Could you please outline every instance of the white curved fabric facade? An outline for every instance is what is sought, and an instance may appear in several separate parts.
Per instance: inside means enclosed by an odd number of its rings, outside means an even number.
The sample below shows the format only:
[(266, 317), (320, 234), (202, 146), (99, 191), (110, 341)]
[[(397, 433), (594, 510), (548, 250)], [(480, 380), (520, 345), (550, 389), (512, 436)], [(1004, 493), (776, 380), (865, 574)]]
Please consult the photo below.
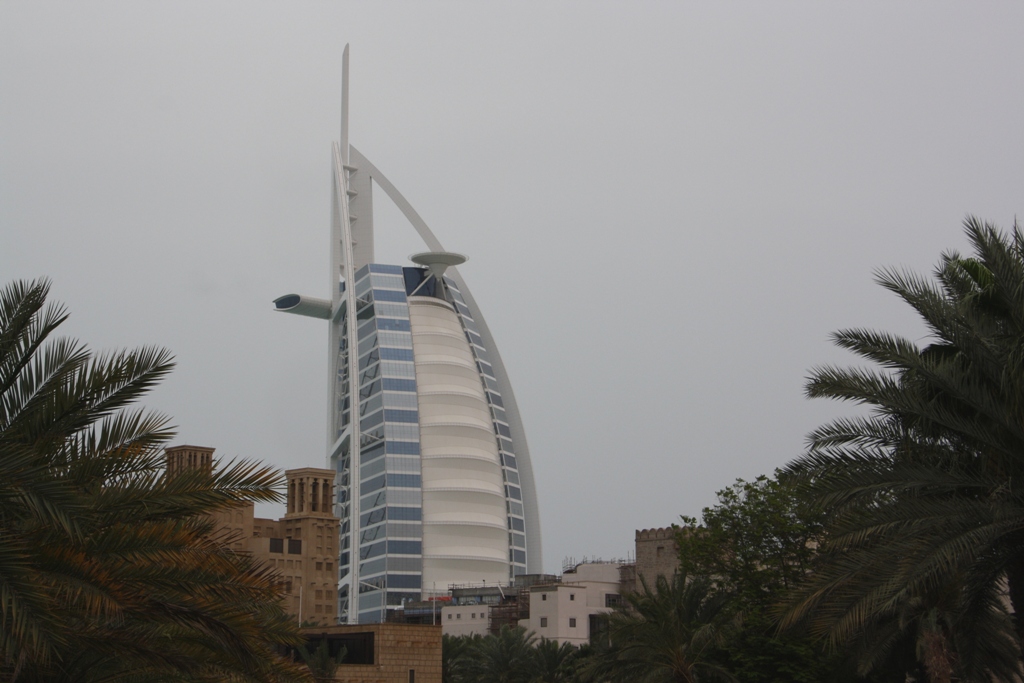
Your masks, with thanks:
[(423, 587), (447, 587), (450, 583), (507, 582), (509, 565), (504, 482), (488, 403), (473, 355), (456, 312), (451, 303), (432, 297), (409, 297), (408, 303), (415, 364), (419, 413), (422, 489)]

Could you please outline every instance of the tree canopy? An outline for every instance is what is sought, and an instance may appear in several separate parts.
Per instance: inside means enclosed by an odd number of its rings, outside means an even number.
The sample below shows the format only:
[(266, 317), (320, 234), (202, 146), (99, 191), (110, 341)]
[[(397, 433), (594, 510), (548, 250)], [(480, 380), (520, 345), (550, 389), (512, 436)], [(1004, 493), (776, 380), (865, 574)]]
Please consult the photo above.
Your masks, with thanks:
[(590, 662), (590, 671), (602, 674), (597, 680), (632, 681), (639, 683), (705, 683), (712, 682), (735, 683), (736, 679), (720, 662), (719, 651), (739, 624), (729, 610), (727, 596), (714, 590), (712, 581), (706, 576), (689, 577), (681, 572), (670, 578), (658, 576), (653, 587), (642, 581), (642, 590), (625, 595), (629, 608), (616, 610), (610, 616), (609, 627), (610, 645)]
[(718, 503), (703, 510), (701, 520), (686, 516), (677, 535), (681, 569), (688, 574), (713, 577), (715, 590), (723, 594), (731, 611), (741, 616), (742, 624), (722, 646), (721, 660), (742, 683), (776, 683), (843, 679), (841, 658), (824, 653), (819, 645), (802, 633), (776, 633), (774, 608), (786, 592), (799, 584), (814, 566), (825, 516), (801, 496), (793, 481), (777, 473), (772, 477), (762, 475), (751, 481), (738, 480), (731, 486), (717, 492)]
[(75, 340), (52, 336), (68, 315), (62, 306), (47, 303), (48, 281), (15, 282), (0, 291), (0, 678), (21, 682), (307, 680), (301, 669), (276, 656), (275, 646), (301, 644), (295, 624), (282, 609), (277, 575), (247, 555), (230, 552), (207, 513), (247, 502), (278, 500), (279, 474), (250, 461), (231, 462), (216, 472), (195, 471), (172, 477), (164, 476), (162, 448), (173, 433), (166, 418), (133, 405), (172, 369), (171, 354), (155, 347), (97, 355)]
[[(831, 514), (820, 561), (811, 579), (795, 594), (786, 623), (804, 622), (835, 645), (859, 643), (866, 670), (898, 639), (911, 636), (930, 680), (987, 680), (993, 675), (1014, 678), (1019, 670), (1020, 640), (1024, 632), (1024, 346), (1024, 236), (1016, 225), (1008, 234), (970, 217), (964, 226), (973, 254), (944, 253), (930, 279), (894, 268), (878, 271), (877, 282), (909, 304), (929, 330), (924, 345), (894, 334), (863, 329), (840, 330), (833, 337), (836, 344), (853, 352), (871, 367), (816, 367), (807, 383), (807, 396), (836, 399), (868, 407), (867, 414), (837, 419), (812, 432), (807, 453), (786, 469), (789, 476), (800, 479), (808, 497)], [(1012, 633), (1003, 597), (1009, 595), (1016, 632)]]
[(703, 510), (701, 520), (685, 516), (677, 539), (681, 566), (684, 571), (714, 576), (719, 588), (738, 594), (748, 603), (764, 604), (775, 600), (780, 592), (794, 586), (811, 568), (822, 527), (823, 514), (812, 508), (791, 485), (780, 479), (776, 477), (760, 476), (749, 482), (739, 479), (731, 486), (717, 492), (718, 504)]

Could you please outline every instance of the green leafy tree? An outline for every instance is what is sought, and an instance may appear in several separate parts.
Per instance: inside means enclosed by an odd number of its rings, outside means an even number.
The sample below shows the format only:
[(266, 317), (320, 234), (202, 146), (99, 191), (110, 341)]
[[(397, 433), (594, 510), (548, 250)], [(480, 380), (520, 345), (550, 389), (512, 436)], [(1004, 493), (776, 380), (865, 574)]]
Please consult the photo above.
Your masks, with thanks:
[(721, 663), (721, 649), (738, 625), (728, 609), (728, 596), (714, 590), (712, 580), (703, 576), (688, 577), (680, 572), (671, 580), (659, 575), (653, 591), (644, 580), (641, 592), (630, 593), (625, 596), (628, 606), (613, 613), (609, 621), (610, 646), (589, 661), (586, 672), (589, 680), (647, 683), (706, 683), (710, 681), (733, 682), (737, 680)]
[(732, 486), (717, 492), (718, 504), (703, 510), (701, 521), (686, 516), (677, 538), (682, 571), (714, 576), (719, 587), (740, 597), (744, 603), (761, 605), (775, 601), (781, 592), (795, 586), (812, 567), (824, 516), (800, 496), (795, 487), (780, 479), (777, 472), (775, 479), (762, 475), (750, 483), (740, 479)]
[(843, 674), (840, 658), (824, 653), (818, 644), (805, 635), (797, 633), (777, 633), (773, 608), (786, 592), (800, 583), (814, 565), (817, 547), (823, 524), (823, 515), (809, 505), (792, 483), (777, 473), (775, 477), (761, 476), (750, 482), (741, 480), (717, 493), (718, 503), (703, 510), (701, 520), (685, 516), (677, 537), (681, 568), (685, 573), (713, 576), (715, 589), (724, 595), (730, 610), (742, 616), (742, 628), (737, 628), (721, 649), (723, 662), (742, 683), (774, 683), (831, 680), (842, 680)]
[[(913, 639), (929, 680), (988, 680), (992, 676), (1013, 680), (1020, 668), (1020, 641), (1024, 631), (1024, 238), (1017, 225), (1009, 235), (971, 218), (964, 223), (974, 254), (966, 258), (952, 251), (942, 256), (932, 279), (893, 269), (879, 271), (877, 281), (910, 305), (930, 331), (925, 344), (888, 333), (854, 328), (834, 334), (836, 344), (855, 353), (874, 367), (815, 368), (808, 383), (807, 395), (847, 401), (868, 407), (867, 415), (834, 420), (811, 433), (808, 452), (787, 469), (803, 479), (808, 494), (831, 515), (820, 562), (811, 581), (796, 595), (786, 620), (804, 621), (835, 645), (869, 640), (886, 629)], [(1012, 606), (1012, 623), (1000, 603), (1005, 590)]]
[(23, 683), (241, 680), (254, 681), (307, 680), (301, 670), (276, 655), (275, 646), (300, 644), (296, 627), (282, 609), (275, 574), (248, 556), (228, 551), (207, 513), (250, 501), (277, 501), (277, 473), (247, 461), (231, 464), (216, 473), (192, 472), (171, 478), (164, 476), (161, 447), (172, 434), (165, 418), (131, 406), (173, 367), (168, 352), (153, 348), (96, 356), (75, 340), (51, 337), (68, 315), (60, 305), (47, 305), (48, 282), (16, 282), (0, 291), (0, 679)]

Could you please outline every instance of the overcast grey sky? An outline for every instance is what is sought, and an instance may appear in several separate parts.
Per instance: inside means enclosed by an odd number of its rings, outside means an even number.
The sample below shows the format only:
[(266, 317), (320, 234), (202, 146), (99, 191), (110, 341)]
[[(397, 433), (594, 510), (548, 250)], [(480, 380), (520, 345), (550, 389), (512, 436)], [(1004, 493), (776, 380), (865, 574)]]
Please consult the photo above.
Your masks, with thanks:
[[(1019, 3), (715, 3), (17, 2), (0, 2), (0, 278), (48, 276), (73, 315), (63, 330), (101, 349), (159, 343), (175, 352), (179, 367), (146, 404), (174, 416), (182, 442), (216, 446), (219, 455), (258, 458), (284, 468), (324, 464), (326, 328), (321, 322), (272, 313), (271, 299), (291, 291), (326, 297), (330, 198), (329, 144), (339, 136), (341, 52), (351, 42), (351, 139), (411, 201), (447, 248), (471, 256), (461, 270), (483, 309), (511, 376), (530, 442), (541, 505), (546, 570), (559, 570), (564, 556), (626, 556), (637, 528), (664, 526), (713, 502), (716, 489), (778, 468), (801, 451), (806, 432), (846, 408), (803, 399), (803, 379), (814, 364), (848, 360), (826, 340), (837, 327), (865, 326), (923, 335), (906, 310), (872, 282), (872, 269), (888, 264), (929, 271), (943, 249), (966, 247), (959, 223), (968, 212), (1008, 227), (1024, 204), (1024, 6)], [(423, 245), (378, 191), (378, 261), (401, 263)]]

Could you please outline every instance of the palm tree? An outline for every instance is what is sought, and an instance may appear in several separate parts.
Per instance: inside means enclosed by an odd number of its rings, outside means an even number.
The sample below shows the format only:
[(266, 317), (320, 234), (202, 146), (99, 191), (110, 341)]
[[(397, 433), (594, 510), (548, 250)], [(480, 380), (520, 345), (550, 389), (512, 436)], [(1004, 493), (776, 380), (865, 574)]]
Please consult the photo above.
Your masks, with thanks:
[(522, 627), (503, 626), (497, 634), (489, 635), (476, 641), (461, 661), (459, 680), (465, 683), (531, 683), (536, 673), (536, 658), (534, 650), (536, 638), (532, 632), (528, 632)]
[[(860, 329), (839, 331), (834, 342), (875, 365), (877, 369), (822, 367), (811, 372), (807, 395), (854, 402), (870, 408), (866, 416), (837, 419), (810, 434), (808, 453), (789, 467), (790, 473), (803, 478), (806, 491), (833, 516), (822, 551), (825, 561), (792, 603), (784, 624), (806, 619), (835, 645), (852, 641), (884, 622), (917, 632), (922, 662), (933, 680), (947, 679), (956, 671), (967, 680), (986, 680), (985, 668), (1014, 678), (1016, 665), (1006, 663), (1008, 651), (1019, 657), (1019, 642), (1024, 632), (1024, 236), (1016, 225), (1009, 236), (970, 217), (964, 225), (975, 254), (967, 258), (952, 252), (943, 255), (931, 281), (911, 273), (885, 269), (876, 275), (880, 284), (910, 304), (928, 327), (931, 342), (924, 346), (896, 335)], [(1017, 637), (1007, 637), (999, 596), (1006, 589), (1012, 606)]]
[(330, 652), (330, 644), (327, 638), (323, 638), (316, 649), (310, 652), (307, 644), (298, 648), (299, 654), (308, 668), (316, 683), (330, 683), (334, 681), (337, 668), (343, 661), (347, 653), (347, 649), (344, 645), (339, 647), (336, 654), (332, 656)]
[(464, 664), (482, 636), (475, 634), (471, 636), (455, 636), (444, 634), (442, 638), (442, 683), (463, 683), (462, 671)]
[(531, 683), (569, 683), (574, 680), (577, 661), (579, 657), (579, 648), (568, 642), (559, 644), (556, 640), (543, 638), (535, 645), (535, 676)]
[(726, 639), (735, 630), (736, 622), (727, 611), (728, 595), (714, 590), (710, 579), (702, 576), (689, 577), (681, 572), (670, 580), (659, 575), (653, 592), (644, 580), (642, 591), (626, 595), (627, 607), (611, 615), (609, 624), (610, 648), (592, 661), (587, 669), (593, 680), (647, 683), (705, 683), (709, 681), (736, 681), (735, 677), (713, 660)]
[(275, 646), (302, 643), (294, 624), (281, 607), (276, 574), (247, 556), (228, 551), (207, 513), (250, 501), (277, 501), (278, 473), (250, 462), (229, 463), (218, 472), (192, 472), (171, 478), (164, 476), (161, 448), (172, 433), (166, 418), (131, 406), (172, 369), (171, 355), (155, 347), (97, 357), (75, 340), (50, 338), (68, 315), (60, 305), (47, 305), (48, 281), (13, 283), (0, 291), (0, 678), (21, 682), (56, 681), (309, 680), (301, 670), (275, 654)]

